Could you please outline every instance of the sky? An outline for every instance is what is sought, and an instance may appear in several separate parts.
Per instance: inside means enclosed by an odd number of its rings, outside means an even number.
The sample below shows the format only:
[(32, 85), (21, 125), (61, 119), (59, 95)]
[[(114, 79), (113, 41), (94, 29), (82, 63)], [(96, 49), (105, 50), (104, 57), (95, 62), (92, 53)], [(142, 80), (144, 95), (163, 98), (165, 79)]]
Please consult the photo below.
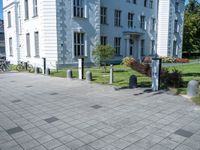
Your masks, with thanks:
[[(2, 1), (4, 0), (0, 0), (0, 19), (2, 19), (3, 18), (2, 13)], [(188, 0), (186, 0), (186, 3), (188, 3)], [(200, 3), (200, 0), (199, 1)]]

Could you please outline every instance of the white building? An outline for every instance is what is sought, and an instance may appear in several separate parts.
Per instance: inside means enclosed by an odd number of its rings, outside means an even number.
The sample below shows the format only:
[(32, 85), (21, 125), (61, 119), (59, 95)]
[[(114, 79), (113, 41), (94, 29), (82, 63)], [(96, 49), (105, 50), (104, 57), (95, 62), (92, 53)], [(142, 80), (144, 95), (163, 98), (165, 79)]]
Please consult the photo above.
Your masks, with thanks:
[(86, 56), (85, 63), (92, 63), (92, 51), (97, 44), (108, 44), (113, 46), (116, 50), (116, 57), (112, 60), (119, 63), (124, 56), (132, 56), (139, 60), (141, 60), (144, 56), (158, 54), (161, 56), (174, 56), (181, 57), (182, 53), (182, 38), (183, 28), (184, 6), (184, 0), (8, 0), (3, 0), (3, 7), (5, 27), (6, 53), (7, 59), (16, 64), (20, 61), (28, 61), (35, 66), (41, 67), (43, 63), (41, 58), (46, 57), (48, 68), (62, 67), (77, 64), (77, 56)]

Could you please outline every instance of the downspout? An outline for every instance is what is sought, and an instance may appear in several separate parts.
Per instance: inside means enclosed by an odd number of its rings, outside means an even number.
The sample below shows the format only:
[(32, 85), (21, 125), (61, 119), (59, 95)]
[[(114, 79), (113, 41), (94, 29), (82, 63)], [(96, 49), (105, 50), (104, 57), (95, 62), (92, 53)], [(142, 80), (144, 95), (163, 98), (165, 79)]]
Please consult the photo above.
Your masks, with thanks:
[(18, 14), (19, 2), (16, 1), (18, 0), (15, 0), (15, 15), (16, 13), (15, 17), (16, 29), (16, 40), (17, 54), (17, 62), (21, 61), (20, 60), (20, 42), (19, 39), (20, 41), (19, 36), (19, 21), (18, 16), (19, 18)]

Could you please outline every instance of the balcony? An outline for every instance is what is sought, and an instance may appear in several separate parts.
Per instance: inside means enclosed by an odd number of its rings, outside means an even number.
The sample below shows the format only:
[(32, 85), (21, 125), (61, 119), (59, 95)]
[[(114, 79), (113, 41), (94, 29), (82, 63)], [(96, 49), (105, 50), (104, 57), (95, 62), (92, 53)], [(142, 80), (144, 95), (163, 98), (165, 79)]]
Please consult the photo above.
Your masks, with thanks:
[(135, 26), (131, 28), (126, 27), (128, 28), (125, 28), (124, 34), (138, 35), (143, 35), (145, 33), (145, 29), (141, 29), (139, 26)]

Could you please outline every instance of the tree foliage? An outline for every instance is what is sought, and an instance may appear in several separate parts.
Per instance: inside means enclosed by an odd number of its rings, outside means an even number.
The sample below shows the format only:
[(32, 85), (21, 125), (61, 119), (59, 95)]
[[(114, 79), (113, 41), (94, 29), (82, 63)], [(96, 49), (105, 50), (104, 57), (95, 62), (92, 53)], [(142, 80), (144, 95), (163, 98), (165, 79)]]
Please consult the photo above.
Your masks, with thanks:
[(187, 6), (186, 4), (185, 19), (184, 29), (183, 46), (183, 51), (189, 53), (196, 52), (200, 52), (200, 3), (196, 0), (190, 0), (188, 4)]
[(112, 46), (108, 45), (97, 45), (95, 49), (94, 49), (92, 53), (95, 63), (97, 64), (106, 66), (106, 65), (110, 59), (111, 60), (115, 55), (115, 50)]
[(115, 49), (113, 48), (111, 47), (113, 46), (107, 45), (97, 45), (95, 49), (94, 49), (92, 54), (96, 63), (102, 64), (106, 63), (111, 59), (114, 57), (115, 53)]

